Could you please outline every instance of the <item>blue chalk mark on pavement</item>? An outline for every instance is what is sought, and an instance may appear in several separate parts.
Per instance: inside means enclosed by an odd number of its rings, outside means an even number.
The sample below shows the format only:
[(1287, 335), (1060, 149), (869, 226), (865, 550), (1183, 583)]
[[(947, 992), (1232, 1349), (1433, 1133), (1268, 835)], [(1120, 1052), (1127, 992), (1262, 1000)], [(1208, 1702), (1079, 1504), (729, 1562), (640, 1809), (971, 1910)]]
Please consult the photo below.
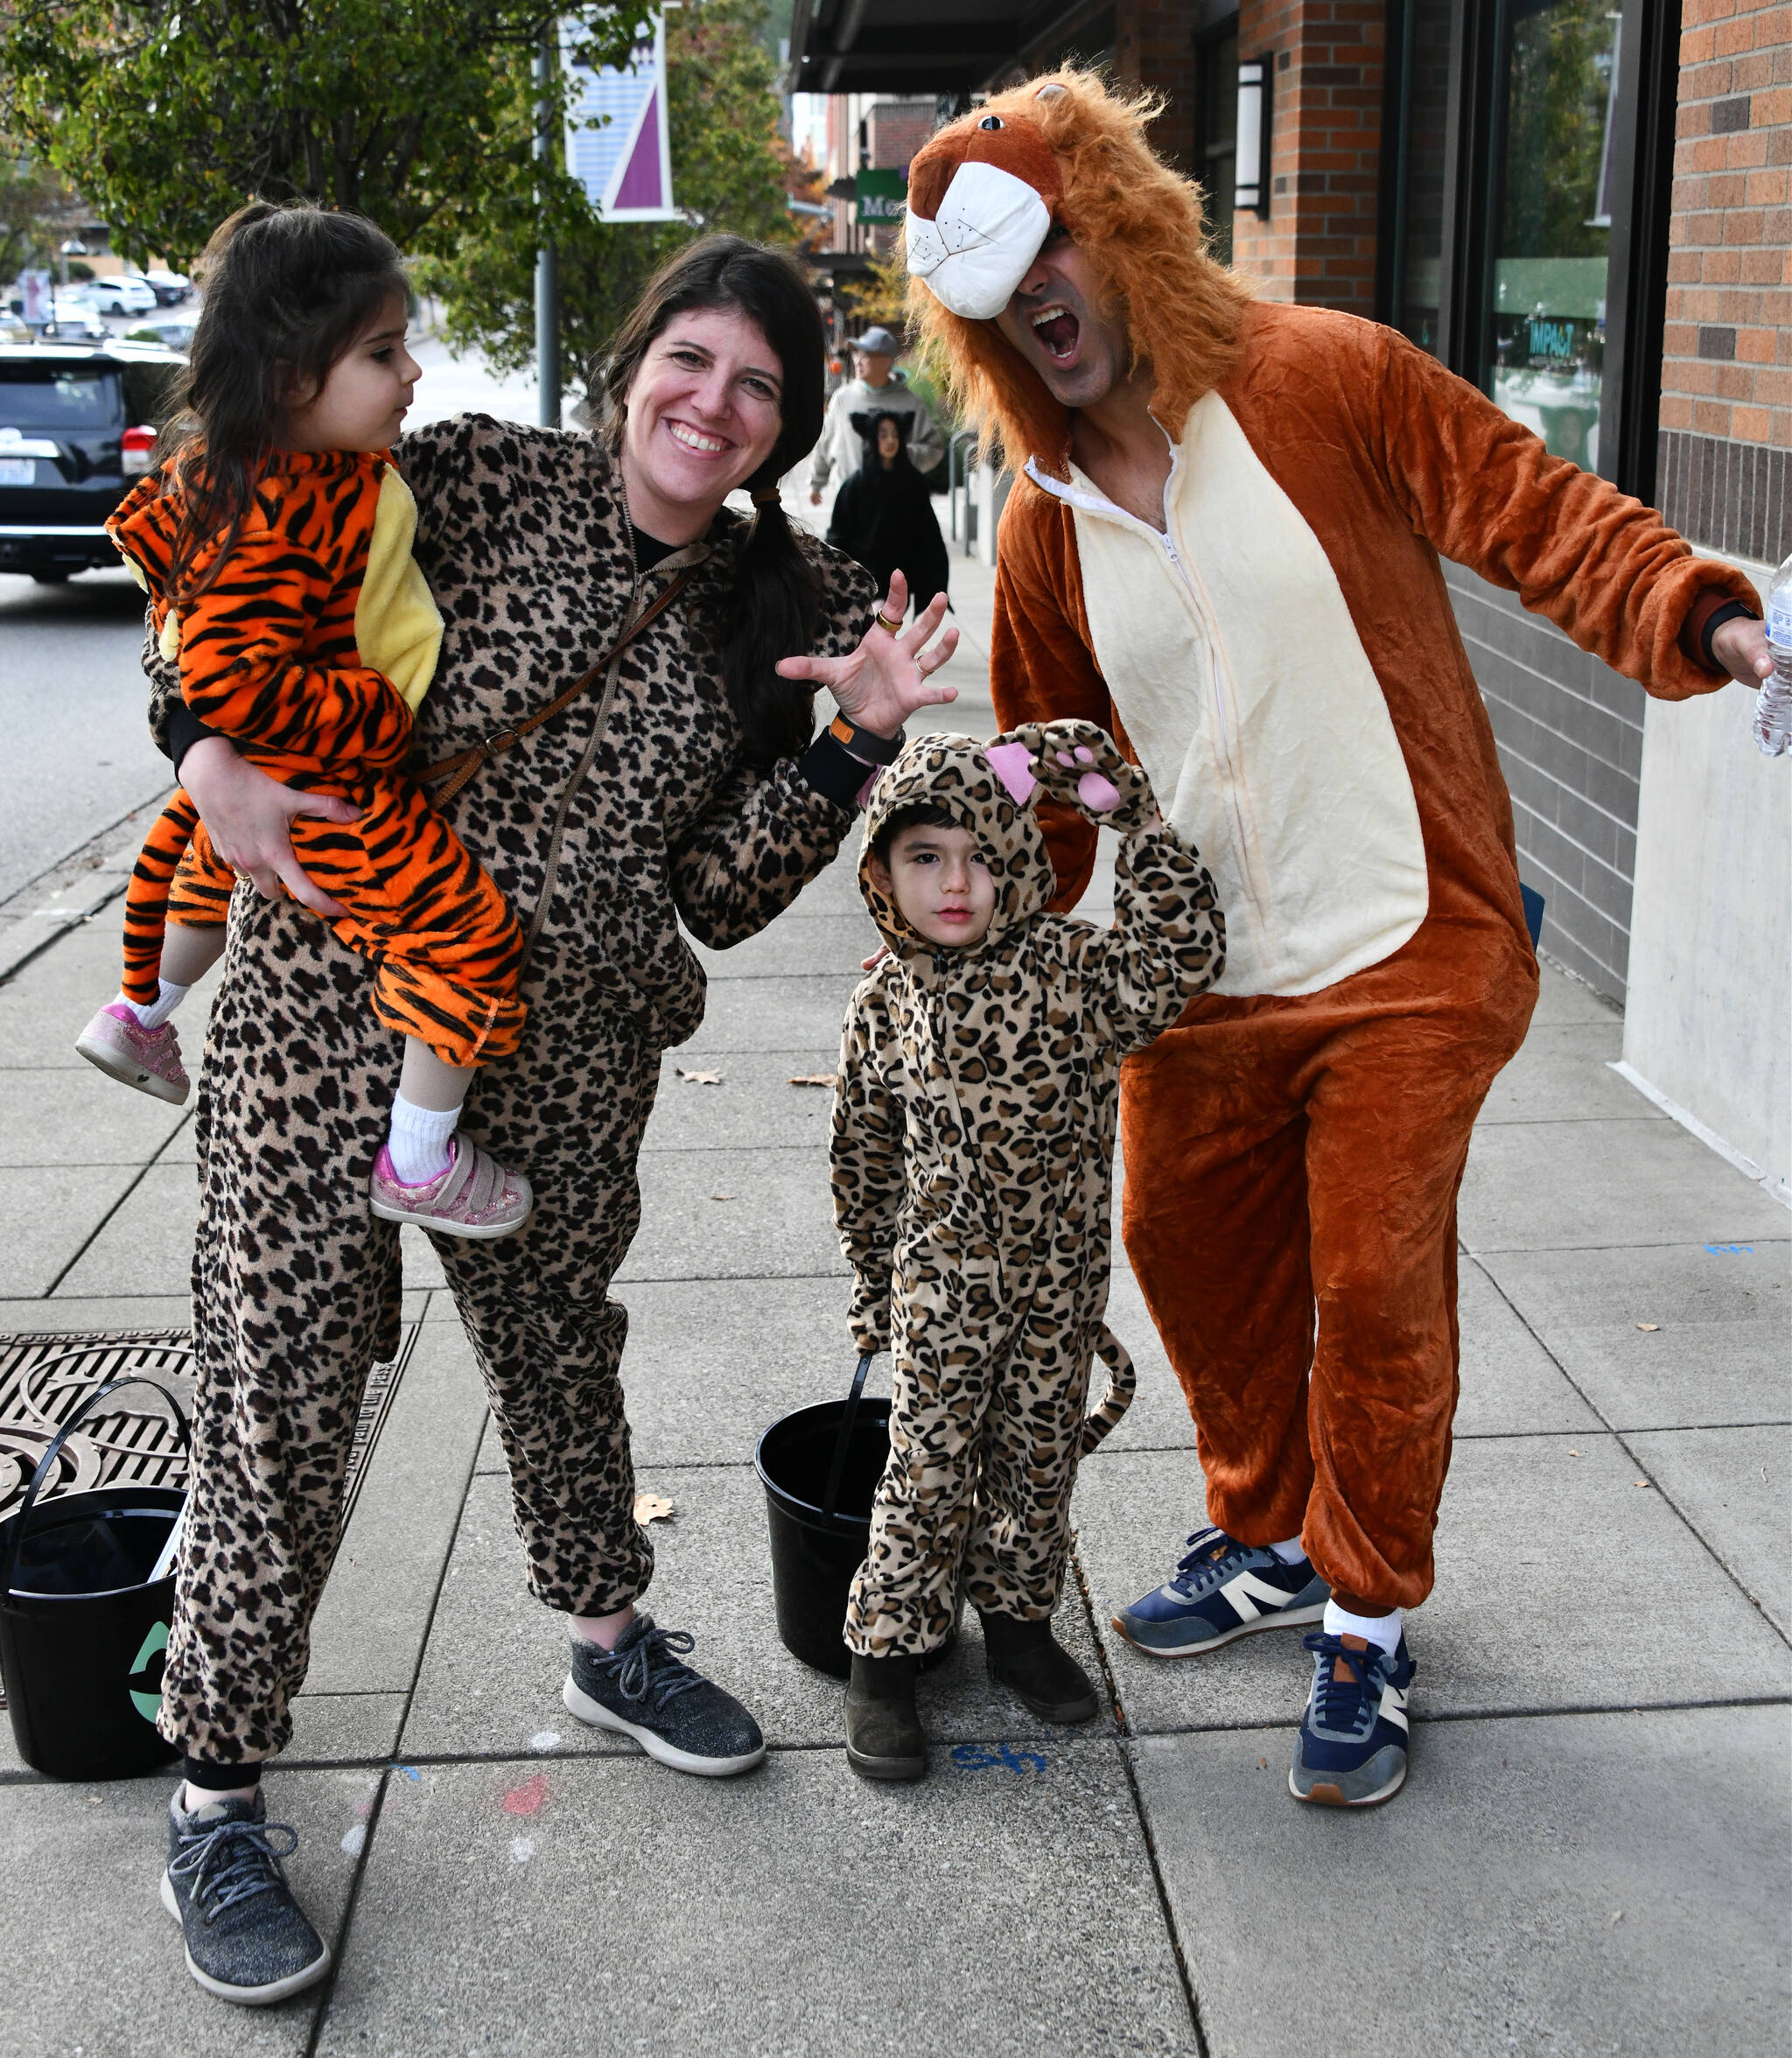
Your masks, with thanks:
[(1704, 1248), (1707, 1253), (1717, 1255), (1732, 1255), (1754, 1254), (1754, 1247), (1732, 1243), (1704, 1243)]
[(1031, 1750), (1018, 1751), (1007, 1744), (988, 1746), (965, 1744), (955, 1746), (950, 1754), (951, 1762), (957, 1768), (967, 1771), (978, 1771), (1003, 1768), (1020, 1776), (1032, 1772), (1044, 1773), (1048, 1768), (1045, 1754)]

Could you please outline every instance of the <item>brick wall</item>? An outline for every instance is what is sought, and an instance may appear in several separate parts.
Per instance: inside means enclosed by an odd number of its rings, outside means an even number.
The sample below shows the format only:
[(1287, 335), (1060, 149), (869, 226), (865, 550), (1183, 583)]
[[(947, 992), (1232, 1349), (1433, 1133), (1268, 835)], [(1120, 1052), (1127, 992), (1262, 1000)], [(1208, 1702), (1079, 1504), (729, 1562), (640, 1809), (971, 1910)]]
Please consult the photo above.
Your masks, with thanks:
[(1792, 550), (1792, 500), (1779, 453), (1792, 449), (1792, 8), (1780, 0), (1684, 0), (1657, 494), (1670, 520), (1698, 542), (1774, 563)]
[(1642, 760), (1644, 697), (1642, 690), (1578, 648), (1552, 623), (1524, 611), (1515, 596), (1453, 564), (1445, 569), (1460, 628), (1491, 718), (1513, 804), (1521, 878), (1545, 897), (1543, 948), (1600, 992), (1620, 1003), (1625, 999)]
[(1270, 196), (1268, 219), (1241, 215), (1235, 220), (1235, 262), (1258, 276), (1269, 298), (1373, 314), (1385, 10), (1379, 0), (1242, 0), (1239, 24), (1240, 60), (1270, 55)]
[(1153, 146), (1162, 157), (1186, 173), (1193, 168), (1196, 109), (1195, 50), (1200, 10), (1184, 0), (1130, 0), (1116, 10), (1116, 70), (1124, 81), (1164, 92), (1169, 102), (1151, 131)]

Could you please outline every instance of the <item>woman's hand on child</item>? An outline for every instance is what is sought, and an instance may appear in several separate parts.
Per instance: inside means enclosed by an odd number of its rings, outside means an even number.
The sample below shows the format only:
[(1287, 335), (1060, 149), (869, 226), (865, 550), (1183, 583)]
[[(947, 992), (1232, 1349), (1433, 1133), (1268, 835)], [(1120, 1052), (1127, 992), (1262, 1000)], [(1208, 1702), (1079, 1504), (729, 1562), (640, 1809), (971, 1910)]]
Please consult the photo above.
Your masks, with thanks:
[(780, 676), (826, 687), (849, 720), (877, 735), (893, 736), (920, 707), (954, 701), (957, 689), (934, 683), (931, 676), (951, 657), (960, 638), (957, 627), (949, 628), (930, 649), (928, 646), (946, 612), (947, 596), (938, 594), (908, 629), (892, 632), (886, 626), (890, 620), (900, 624), (908, 605), (908, 588), (902, 572), (893, 573), (889, 595), (858, 649), (845, 658), (794, 657), (780, 661), (776, 668)]
[(267, 900), (278, 900), (283, 886), (294, 900), (326, 917), (340, 917), (347, 911), (314, 885), (298, 860), (290, 839), (290, 822), (303, 815), (344, 824), (358, 818), (359, 811), (347, 801), (288, 788), (240, 756), (227, 738), (205, 737), (186, 749), (180, 764), (181, 783), (196, 806), (218, 856)]

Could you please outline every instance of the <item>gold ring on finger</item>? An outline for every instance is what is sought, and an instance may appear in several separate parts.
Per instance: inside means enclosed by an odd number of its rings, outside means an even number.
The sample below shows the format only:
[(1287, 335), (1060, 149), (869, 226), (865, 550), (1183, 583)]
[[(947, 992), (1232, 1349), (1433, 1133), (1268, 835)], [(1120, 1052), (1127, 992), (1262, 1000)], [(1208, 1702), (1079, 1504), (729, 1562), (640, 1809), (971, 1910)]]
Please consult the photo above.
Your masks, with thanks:
[(877, 623), (893, 637), (899, 634), (902, 626), (901, 618), (892, 619), (880, 611), (876, 616)]

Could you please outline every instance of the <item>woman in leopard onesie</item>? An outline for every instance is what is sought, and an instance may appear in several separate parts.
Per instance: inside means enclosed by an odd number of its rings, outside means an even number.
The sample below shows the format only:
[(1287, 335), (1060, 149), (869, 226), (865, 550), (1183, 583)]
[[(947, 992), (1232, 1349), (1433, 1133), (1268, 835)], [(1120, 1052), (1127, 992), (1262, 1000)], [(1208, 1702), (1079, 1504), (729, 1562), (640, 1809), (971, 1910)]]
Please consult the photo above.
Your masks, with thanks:
[[(928, 648), (942, 606), (898, 636), (906, 596), (894, 589), (883, 612), (860, 569), (785, 523), (775, 481), (812, 446), (822, 425), (823, 337), (812, 295), (788, 261), (738, 238), (711, 237), (671, 260), (620, 332), (603, 373), (603, 426), (587, 436), (463, 416), (412, 433), (396, 452), (419, 507), (416, 553), (445, 621), (440, 671), (417, 724), (420, 767), (513, 731), (562, 693), (676, 585), (672, 598), (563, 712), (480, 767), (445, 810), (529, 932), (527, 1030), (516, 1057), (481, 1073), (465, 1117), (470, 1135), (534, 1184), (534, 1225), (510, 1240), (438, 1245), (503, 1440), (532, 1592), (572, 1620), (566, 1706), (683, 1770), (724, 1774), (758, 1763), (765, 1746), (751, 1714), (682, 1662), (691, 1640), (633, 1611), (652, 1573), (652, 1545), (637, 1523), (620, 1368), (627, 1316), (606, 1291), (640, 1222), (636, 1160), (664, 1049), (691, 1036), (704, 1015), (704, 976), (678, 928), (724, 948), (762, 929), (837, 852), (877, 751), (916, 707), (952, 696), (928, 679), (955, 638)], [(338, 1543), (344, 1471), (367, 1372), (396, 1346), (401, 1274), (397, 1230), (368, 1216), (366, 1174), (384, 1136), (398, 1041), (367, 1009), (368, 966), (305, 910), (321, 899), (292, 860), (284, 825), (306, 803), (199, 729), (150, 651), (158, 730), (221, 855), (261, 891), (235, 893), (223, 984), (210, 1021), (198, 1107), (201, 1220), (192, 1275), (198, 1385), (193, 1476), (158, 1725), (188, 1758), (172, 1809), (164, 1900), (185, 1926), (189, 1970), (223, 1999), (271, 2002), (322, 1978), (330, 1955), (288, 1890), (258, 1791), (259, 1762), (286, 1745), (312, 1620)], [(814, 684), (828, 684), (845, 717), (812, 743)], [(753, 492), (752, 520), (722, 508), (740, 486)]]

